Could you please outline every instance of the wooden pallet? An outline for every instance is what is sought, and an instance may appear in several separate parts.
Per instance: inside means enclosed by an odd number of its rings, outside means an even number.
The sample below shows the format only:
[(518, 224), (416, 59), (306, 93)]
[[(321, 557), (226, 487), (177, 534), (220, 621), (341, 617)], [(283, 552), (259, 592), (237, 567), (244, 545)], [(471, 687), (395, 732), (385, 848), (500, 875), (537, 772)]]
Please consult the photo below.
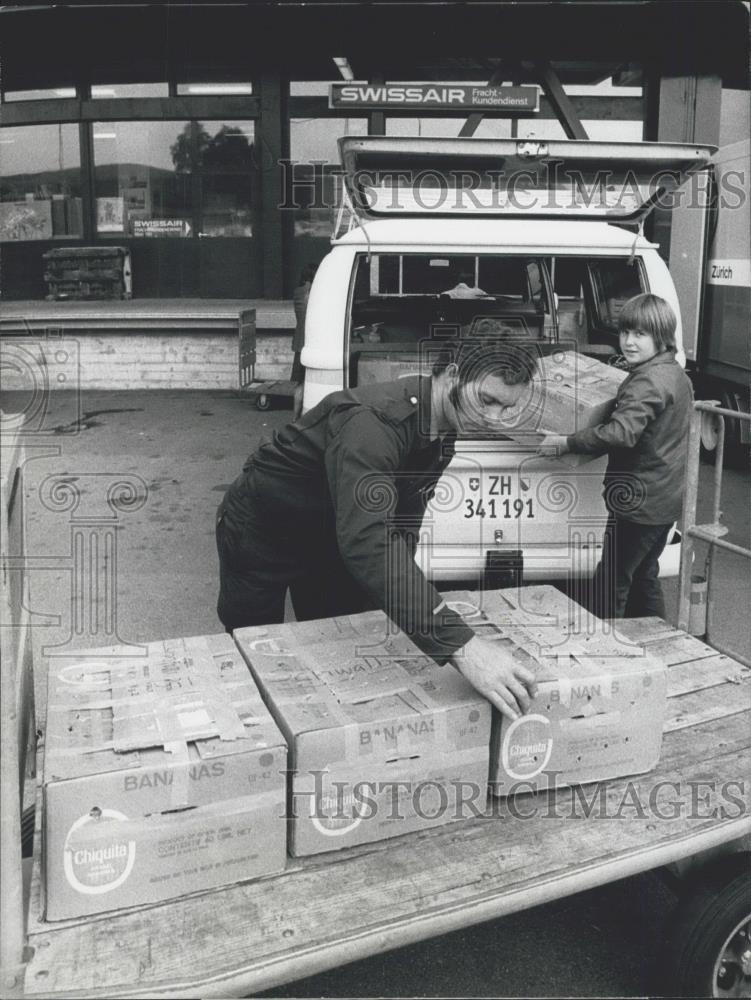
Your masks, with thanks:
[[(623, 633), (667, 662), (669, 706), (660, 765), (650, 774), (556, 792), (554, 797), (517, 796), (518, 812), (533, 815), (523, 820), (510, 816), (505, 800), (495, 801), (494, 814), (382, 842), (291, 862), (283, 874), (161, 904), (54, 925), (40, 921), (40, 877), (37, 863), (33, 878), (29, 938), (32, 955), (26, 970), (25, 993), (50, 997), (119, 996), (244, 996), (355, 960), (520, 910), (651, 869), (751, 835), (751, 791), (738, 783), (751, 772), (751, 670), (657, 618), (617, 623)], [(667, 792), (660, 817), (649, 804), (656, 786)]]

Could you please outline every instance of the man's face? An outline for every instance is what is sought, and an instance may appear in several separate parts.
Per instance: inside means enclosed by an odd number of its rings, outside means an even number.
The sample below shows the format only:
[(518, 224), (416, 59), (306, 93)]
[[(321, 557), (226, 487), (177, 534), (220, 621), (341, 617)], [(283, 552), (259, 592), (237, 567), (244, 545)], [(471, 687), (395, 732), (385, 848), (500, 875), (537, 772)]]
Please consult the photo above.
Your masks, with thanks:
[(525, 384), (507, 385), (500, 376), (487, 374), (460, 386), (455, 380), (449, 391), (450, 412), (447, 417), (458, 435), (482, 432), (503, 432), (504, 428), (516, 423), (519, 415), (518, 408), (521, 398), (529, 388)]

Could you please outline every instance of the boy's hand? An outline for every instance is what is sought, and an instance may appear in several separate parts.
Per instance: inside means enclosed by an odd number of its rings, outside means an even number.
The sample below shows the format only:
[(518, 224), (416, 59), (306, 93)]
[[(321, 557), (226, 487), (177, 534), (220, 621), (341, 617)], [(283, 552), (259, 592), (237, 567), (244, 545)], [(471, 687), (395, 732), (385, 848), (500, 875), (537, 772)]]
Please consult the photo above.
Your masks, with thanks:
[(530, 670), (514, 661), (510, 652), (499, 644), (475, 636), (453, 656), (453, 662), (466, 679), (508, 719), (513, 720), (518, 718), (529, 710), (531, 700), (536, 696), (537, 690), (534, 675)]
[(548, 434), (538, 446), (537, 454), (539, 455), (556, 457), (567, 452), (568, 448), (566, 436), (560, 435)]

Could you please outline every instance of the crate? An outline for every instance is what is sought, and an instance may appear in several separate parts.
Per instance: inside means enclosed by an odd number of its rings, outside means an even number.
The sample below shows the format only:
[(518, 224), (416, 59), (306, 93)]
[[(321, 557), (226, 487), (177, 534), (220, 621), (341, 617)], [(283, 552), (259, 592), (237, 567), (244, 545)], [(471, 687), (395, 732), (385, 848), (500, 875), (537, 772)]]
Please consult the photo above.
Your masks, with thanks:
[(44, 277), (48, 287), (47, 300), (94, 300), (130, 299), (132, 295), (132, 284), (130, 252), (127, 248), (116, 246), (97, 247), (68, 247), (52, 249), (43, 255), (46, 267)]

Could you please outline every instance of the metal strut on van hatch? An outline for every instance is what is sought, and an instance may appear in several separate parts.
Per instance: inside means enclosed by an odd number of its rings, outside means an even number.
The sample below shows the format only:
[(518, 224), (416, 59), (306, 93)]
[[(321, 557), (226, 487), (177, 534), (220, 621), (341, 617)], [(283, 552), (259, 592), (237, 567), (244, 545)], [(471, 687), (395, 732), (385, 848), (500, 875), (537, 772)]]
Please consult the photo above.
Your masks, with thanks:
[(645, 218), (643, 216), (639, 221), (636, 229), (631, 249), (630, 255), (628, 259), (628, 267), (632, 266), (634, 262), (637, 244), (640, 238), (643, 237), (644, 231)]
[(346, 189), (342, 188), (343, 196), (338, 209), (336, 223), (330, 241), (332, 244), (339, 238), (345, 210), (348, 206), (350, 214), (346, 231), (349, 232), (357, 225), (361, 228), (368, 247), (367, 256), (367, 262), (369, 265), (372, 255), (371, 242), (364, 219), (357, 213)]

